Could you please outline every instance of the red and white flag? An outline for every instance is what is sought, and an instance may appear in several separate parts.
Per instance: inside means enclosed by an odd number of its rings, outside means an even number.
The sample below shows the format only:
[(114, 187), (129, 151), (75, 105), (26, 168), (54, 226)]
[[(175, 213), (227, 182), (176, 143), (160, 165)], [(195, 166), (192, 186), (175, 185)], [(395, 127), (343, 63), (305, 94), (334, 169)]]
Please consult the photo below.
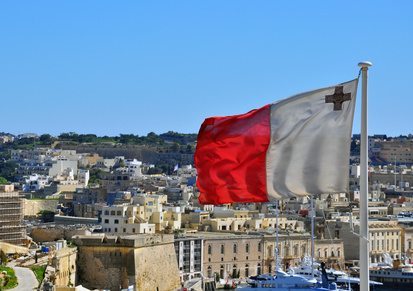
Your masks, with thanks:
[(200, 191), (199, 201), (203, 204), (220, 204), (236, 202), (265, 202), (278, 199), (324, 193), (336, 193), (348, 191), (348, 170), (352, 127), (358, 79), (338, 85), (303, 93), (240, 115), (208, 118), (204, 121), (199, 131), (195, 156), (195, 164), (198, 174), (197, 185)]

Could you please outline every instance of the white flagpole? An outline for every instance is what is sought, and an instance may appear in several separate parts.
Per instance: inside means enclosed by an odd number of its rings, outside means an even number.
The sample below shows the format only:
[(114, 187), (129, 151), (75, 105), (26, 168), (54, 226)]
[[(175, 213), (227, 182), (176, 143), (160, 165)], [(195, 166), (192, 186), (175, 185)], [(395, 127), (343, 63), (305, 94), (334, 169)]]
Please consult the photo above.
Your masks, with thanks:
[(278, 245), (279, 247), (279, 204), (279, 200), (277, 200), (276, 207), (276, 239), (274, 251), (275, 251), (275, 267), (274, 274), (276, 275), (278, 270), (279, 252)]
[(360, 276), (360, 290), (369, 291), (369, 240), (368, 217), (368, 142), (367, 119), (368, 114), (367, 107), (367, 76), (368, 68), (373, 64), (369, 62), (361, 62), (358, 64), (361, 68), (362, 74), (362, 98), (361, 131), (360, 158), (360, 199), (359, 203), (360, 215), (360, 239), (359, 237), (360, 245), (359, 254)]
[(315, 217), (314, 204), (314, 200), (313, 195), (310, 196), (311, 208), (310, 216), (311, 218), (311, 261), (311, 274), (313, 279), (314, 277), (314, 261), (315, 257), (314, 244), (315, 244), (314, 239), (315, 241), (314, 232), (314, 223)]

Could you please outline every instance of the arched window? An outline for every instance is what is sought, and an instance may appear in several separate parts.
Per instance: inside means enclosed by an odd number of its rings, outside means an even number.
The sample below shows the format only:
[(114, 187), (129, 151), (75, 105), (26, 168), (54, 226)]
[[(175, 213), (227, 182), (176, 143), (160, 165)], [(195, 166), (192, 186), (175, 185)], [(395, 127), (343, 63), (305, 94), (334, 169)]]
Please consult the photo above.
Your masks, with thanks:
[(245, 277), (249, 277), (249, 266), (247, 263), (245, 266)]
[(237, 253), (237, 244), (233, 244), (233, 253)]
[(259, 262), (257, 265), (257, 275), (261, 275), (261, 265)]
[(306, 254), (306, 247), (307, 246), (303, 245), (301, 247), (301, 256), (305, 256)]
[(340, 257), (341, 257), (341, 252), (339, 247), (337, 250), (337, 256)]
[(212, 253), (212, 246), (210, 245), (208, 245), (208, 254), (211, 255)]
[(233, 266), (232, 274), (232, 278), (237, 278), (237, 266), (235, 263)]
[(223, 244), (221, 246), (221, 254), (224, 254), (225, 252), (225, 248)]
[(220, 278), (222, 278), (223, 280), (224, 276), (224, 265), (221, 265), (220, 268)]
[(327, 258), (328, 256), (328, 250), (326, 249), (324, 249), (324, 257)]
[(247, 243), (245, 247), (246, 253), (249, 253), (249, 244)]
[(210, 266), (208, 266), (207, 271), (207, 276), (208, 278), (212, 278), (212, 267)]

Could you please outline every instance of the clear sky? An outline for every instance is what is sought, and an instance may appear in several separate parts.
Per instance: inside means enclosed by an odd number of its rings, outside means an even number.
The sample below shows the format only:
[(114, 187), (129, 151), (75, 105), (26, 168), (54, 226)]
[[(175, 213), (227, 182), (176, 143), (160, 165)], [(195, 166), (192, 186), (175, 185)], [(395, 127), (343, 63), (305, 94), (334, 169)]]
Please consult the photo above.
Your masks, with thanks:
[[(116, 135), (123, 132), (144, 135), (151, 131), (161, 133), (170, 130), (195, 134), (205, 117), (243, 113), (297, 93), (350, 80), (358, 75), (357, 62), (370, 59), (374, 64), (369, 73), (369, 132), (395, 135), (412, 133), (413, 115), (413, 1), (239, 1), (83, 1), (0, 1), (0, 130), (17, 134), (27, 132), (58, 134), (62, 132), (95, 133), (99, 135)], [(353, 132), (358, 134), (360, 119), (357, 113)]]

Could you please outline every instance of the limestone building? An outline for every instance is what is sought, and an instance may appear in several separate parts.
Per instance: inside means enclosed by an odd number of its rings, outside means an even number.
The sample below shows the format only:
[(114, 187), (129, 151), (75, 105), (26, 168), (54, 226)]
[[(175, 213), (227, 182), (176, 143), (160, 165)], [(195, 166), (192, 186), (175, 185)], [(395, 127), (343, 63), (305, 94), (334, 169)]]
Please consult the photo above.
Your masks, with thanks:
[(78, 283), (89, 289), (102, 289), (119, 290), (133, 285), (136, 290), (151, 290), (164, 291), (175, 290), (181, 286), (177, 261), (175, 253), (174, 243), (174, 239), (172, 235), (142, 235), (121, 236), (123, 237), (102, 235), (94, 236), (75, 236), (74, 241), (78, 247), (78, 262), (77, 266), (78, 274)]
[(261, 235), (248, 235), (244, 234), (240, 235), (229, 233), (215, 233), (201, 232), (196, 235), (203, 237), (204, 241), (203, 246), (204, 250), (203, 261), (203, 273), (206, 278), (232, 278), (237, 277), (244, 278), (263, 273), (264, 252), (264, 248)]
[[(284, 232), (279, 234), (279, 243), (278, 247), (279, 255), (279, 260), (282, 265), (283, 269), (288, 269), (289, 265), (290, 266), (298, 265), (303, 257), (311, 255), (311, 236), (307, 233), (297, 234), (299, 233), (286, 233)], [(265, 235), (263, 238), (263, 267), (264, 273), (272, 273), (275, 269), (275, 250), (276, 240), (275, 235)]]
[[(390, 255), (393, 259), (400, 259), (402, 252), (402, 228), (398, 225), (397, 221), (379, 220), (369, 220), (369, 245), (370, 249), (369, 251), (370, 263), (374, 263), (383, 262), (383, 255), (386, 253)], [(329, 229), (329, 233), (333, 234), (335, 239), (341, 239), (344, 245), (345, 259), (348, 260), (358, 260), (359, 256), (359, 238), (357, 234), (359, 233), (359, 222), (355, 221), (352, 226), (350, 222), (332, 221), (326, 221), (326, 228), (325, 237), (327, 237), (327, 226)]]
[(155, 224), (149, 223), (144, 219), (144, 215), (145, 211), (144, 206), (130, 205), (118, 205), (114, 206), (102, 207), (101, 221), (103, 232), (115, 235), (140, 234), (140, 233), (145, 234), (155, 233)]

